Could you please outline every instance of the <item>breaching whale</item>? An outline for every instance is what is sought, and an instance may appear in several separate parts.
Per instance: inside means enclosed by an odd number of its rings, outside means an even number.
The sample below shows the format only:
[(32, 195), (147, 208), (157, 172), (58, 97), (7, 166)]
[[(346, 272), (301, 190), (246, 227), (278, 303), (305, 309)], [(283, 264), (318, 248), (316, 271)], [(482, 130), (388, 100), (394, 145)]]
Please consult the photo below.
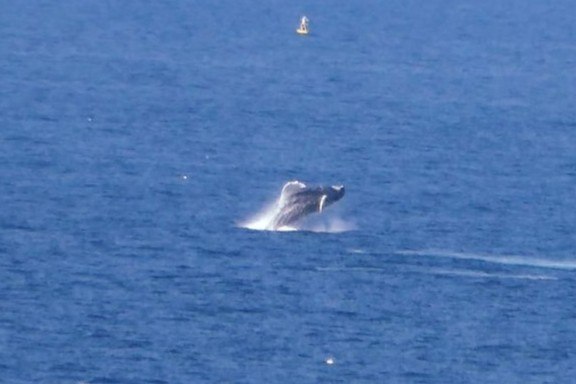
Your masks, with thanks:
[(276, 213), (268, 225), (268, 230), (274, 230), (294, 224), (305, 216), (312, 213), (321, 212), (329, 206), (342, 198), (345, 192), (344, 186), (331, 186), (309, 187), (301, 181), (290, 181), (283, 186), (282, 191), (277, 203), (277, 209)]

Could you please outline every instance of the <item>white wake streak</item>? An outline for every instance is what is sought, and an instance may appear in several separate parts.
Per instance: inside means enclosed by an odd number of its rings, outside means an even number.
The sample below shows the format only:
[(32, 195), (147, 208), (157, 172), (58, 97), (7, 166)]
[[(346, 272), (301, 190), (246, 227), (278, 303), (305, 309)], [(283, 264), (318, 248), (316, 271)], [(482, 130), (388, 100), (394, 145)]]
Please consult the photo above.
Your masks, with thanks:
[(405, 255), (441, 257), (457, 259), (476, 260), (498, 264), (520, 266), (544, 268), (568, 270), (576, 270), (576, 261), (564, 260), (554, 260), (529, 257), (525, 256), (489, 255), (436, 250), (407, 250), (395, 252), (398, 254)]
[[(426, 274), (452, 276), (471, 277), (469, 278), (504, 279), (539, 280), (558, 280), (558, 278), (554, 276), (529, 274), (497, 273), (493, 273), (478, 271), (455, 269), (454, 270), (437, 268), (430, 268), (407, 266), (402, 268), (402, 271), (407, 272)], [(344, 272), (342, 273), (359, 272), (390, 273), (389, 269), (382, 267), (317, 267), (316, 270), (323, 272)]]

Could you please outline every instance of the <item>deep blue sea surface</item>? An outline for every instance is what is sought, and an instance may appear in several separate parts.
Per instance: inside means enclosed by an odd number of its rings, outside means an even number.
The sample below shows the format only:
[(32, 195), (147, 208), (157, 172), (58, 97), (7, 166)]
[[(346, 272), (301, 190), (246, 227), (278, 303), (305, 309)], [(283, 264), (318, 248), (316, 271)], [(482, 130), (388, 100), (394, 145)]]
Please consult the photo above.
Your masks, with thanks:
[[(576, 383), (576, 29), (576, 1), (312, 0), (14, 1), (0, 1), (0, 382), (9, 384), (226, 383)], [(298, 179), (311, 184), (345, 184), (347, 196), (316, 219), (325, 230), (285, 232), (255, 231), (242, 226), (276, 198), (285, 181)], [(294, 34), (303, 14), (311, 20), (309, 37)]]

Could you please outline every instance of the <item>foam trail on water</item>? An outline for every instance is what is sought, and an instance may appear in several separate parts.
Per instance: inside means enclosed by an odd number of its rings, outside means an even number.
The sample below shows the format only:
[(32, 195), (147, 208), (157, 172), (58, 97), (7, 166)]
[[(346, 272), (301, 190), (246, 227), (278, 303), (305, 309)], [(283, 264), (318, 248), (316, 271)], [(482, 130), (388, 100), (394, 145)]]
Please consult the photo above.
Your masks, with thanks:
[(457, 259), (477, 260), (491, 263), (509, 265), (532, 267), (557, 269), (570, 270), (576, 270), (576, 261), (566, 260), (557, 260), (537, 258), (522, 256), (494, 255), (488, 255), (469, 253), (435, 250), (405, 250), (395, 252), (402, 255), (424, 256), (441, 257)]
[(540, 280), (558, 280), (557, 277), (545, 275), (525, 274), (497, 273), (493, 273), (478, 271), (466, 270), (462, 270), (454, 269), (456, 270), (444, 269), (430, 269), (428, 272), (432, 274), (445, 275), (449, 276), (451, 275), (456, 276), (476, 278), (488, 278), (509, 279)]
[[(503, 273), (492, 273), (480, 271), (455, 269), (424, 268), (418, 267), (405, 267), (401, 269), (406, 272), (437, 275), (454, 276), (473, 278), (498, 279), (515, 279), (526, 280), (543, 281), (558, 280), (558, 277), (539, 274), (525, 274)], [(323, 272), (344, 272), (342, 273), (358, 272), (391, 273), (389, 269), (380, 267), (317, 267), (316, 270)]]

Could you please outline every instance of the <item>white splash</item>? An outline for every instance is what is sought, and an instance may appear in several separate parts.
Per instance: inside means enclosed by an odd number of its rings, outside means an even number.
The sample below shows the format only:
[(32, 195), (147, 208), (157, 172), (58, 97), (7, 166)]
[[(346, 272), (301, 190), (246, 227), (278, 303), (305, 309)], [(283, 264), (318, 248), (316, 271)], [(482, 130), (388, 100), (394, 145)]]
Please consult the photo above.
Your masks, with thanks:
[[(359, 227), (353, 222), (344, 220), (339, 217), (328, 214), (319, 215), (313, 214), (304, 219), (294, 226), (285, 226), (277, 229), (276, 231), (281, 232), (304, 231), (320, 233), (341, 233), (355, 230)], [(253, 230), (264, 231), (274, 231), (269, 228), (279, 209), (277, 201), (266, 206), (263, 210), (238, 224), (239, 227)]]
[(242, 222), (238, 226), (242, 228), (245, 228), (253, 230), (269, 230), (270, 225), (272, 222), (278, 211), (278, 204), (276, 202), (267, 205), (262, 211)]
[(313, 217), (309, 220), (305, 220), (302, 225), (300, 229), (312, 232), (327, 233), (339, 233), (357, 230), (358, 228), (356, 224), (351, 221), (347, 221), (339, 217), (330, 215), (327, 215), (319, 217)]

